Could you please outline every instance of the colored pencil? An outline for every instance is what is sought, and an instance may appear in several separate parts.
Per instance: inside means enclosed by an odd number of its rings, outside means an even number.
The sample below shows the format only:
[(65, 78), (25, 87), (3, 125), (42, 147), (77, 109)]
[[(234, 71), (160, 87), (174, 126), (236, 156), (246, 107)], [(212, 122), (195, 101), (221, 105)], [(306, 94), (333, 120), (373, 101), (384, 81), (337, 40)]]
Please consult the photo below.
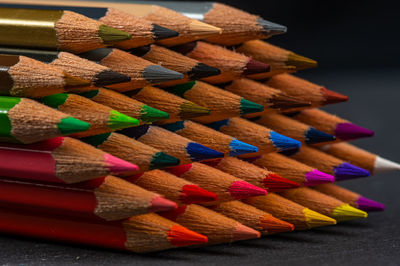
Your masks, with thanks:
[(326, 173), (334, 176), (336, 181), (346, 180), (351, 179), (370, 176), (369, 171), (359, 167), (353, 165), (333, 156), (327, 154), (314, 148), (304, 146), (295, 153), (290, 154), (290, 157), (300, 162), (315, 168)]
[(266, 168), (271, 171), (273, 171), (282, 176), (303, 186), (311, 186), (326, 183), (330, 183), (335, 181), (335, 177), (322, 172), (316, 169), (280, 154), (274, 153), (270, 153), (268, 154), (264, 154), (257, 158), (249, 159), (251, 162), (259, 167)]
[(0, 8), (0, 37), (0, 45), (5, 46), (10, 46), (48, 49), (69, 51), (74, 53), (78, 53), (110, 45), (130, 39), (131, 35), (127, 33), (105, 25), (98, 21), (89, 18), (74, 12), (62, 10), (49, 10), (10, 8)]
[(239, 159), (234, 157), (226, 157), (205, 162), (204, 163), (222, 171), (244, 180), (256, 186), (263, 188), (269, 192), (274, 192), (299, 187), (299, 184), (288, 179), (282, 177), (274, 172), (270, 171), (264, 167), (259, 167), (255, 165), (245, 161)]
[(209, 148), (219, 151), (228, 156), (235, 156), (244, 154), (257, 152), (258, 148), (254, 146), (240, 141), (228, 135), (222, 133), (200, 124), (187, 120), (181, 121), (170, 124), (160, 126), (181, 136), (188, 138), (201, 144)]
[(178, 36), (178, 33), (174, 31), (150, 22), (144, 19), (114, 8), (98, 7), (84, 7), (76, 6), (74, 2), (66, 1), (61, 3), (46, 1), (36, 1), (22, 0), (14, 1), (2, 0), (0, 6), (4, 7), (23, 8), (38, 9), (55, 10), (59, 9), (72, 11), (101, 22), (108, 26), (118, 29), (131, 34), (131, 38), (116, 44), (117, 47), (124, 49), (128, 49), (154, 43), (155, 41)]
[(106, 222), (83, 219), (79, 219), (65, 216), (55, 216), (51, 214), (43, 214), (31, 211), (19, 211), (0, 208), (0, 231), (4, 233), (12, 234), (72, 243), (89, 245), (141, 253), (150, 252), (191, 245), (203, 244), (207, 242), (207, 237), (192, 231), (158, 215), (154, 213), (135, 216), (125, 220), (113, 222)]
[(163, 198), (159, 195), (149, 191), (123, 180), (113, 176), (106, 176), (72, 186), (66, 186), (23, 182), (4, 179), (0, 179), (0, 187), (3, 192), (0, 196), (0, 206), (25, 210), (37, 209), (57, 215), (62, 215), (66, 213), (71, 216), (76, 216), (91, 219), (96, 219), (110, 221), (119, 220), (150, 212), (173, 210), (178, 206), (173, 202)]
[[(264, 39), (277, 34), (281, 34), (286, 32), (286, 27), (263, 19), (260, 17), (221, 3), (213, 2), (186, 2), (184, 3), (176, 1), (152, 1), (151, 3), (169, 8), (193, 19), (197, 19), (222, 29), (222, 33), (214, 37), (207, 38), (208, 41), (224, 45), (229, 45), (238, 44), (248, 40), (257, 39)], [(134, 2), (149, 3), (144, 1), (136, 1)]]
[(259, 116), (251, 118), (250, 120), (260, 125), (270, 128), (279, 133), (302, 142), (306, 144), (312, 144), (328, 142), (334, 141), (336, 139), (335, 136), (331, 135), (302, 123), (281, 114), (270, 112), (264, 112)]
[(1, 174), (5, 176), (38, 181), (57, 183), (75, 183), (111, 174), (119, 174), (125, 172), (134, 171), (138, 169), (136, 165), (129, 163), (93, 147), (78, 140), (67, 137), (50, 138), (34, 144), (10, 144), (2, 143), (0, 146), (0, 154), (1, 158), (0, 163)]
[[(201, 22), (196, 19), (192, 19), (175, 11), (159, 6), (146, 3), (146, 5), (142, 4), (107, 2), (99, 1), (101, 2), (89, 1), (59, 1), (55, 2), (50, 0), (41, 0), (41, 3), (49, 3), (53, 5), (64, 5), (68, 6), (72, 5), (75, 6), (112, 8), (120, 10), (132, 15), (145, 19), (163, 27), (173, 30), (179, 33), (179, 35), (175, 37), (157, 41), (164, 46), (170, 46), (192, 41), (205, 38), (211, 36), (221, 34), (221, 29), (211, 25)], [(31, 2), (37, 2), (29, 0)]]
[(246, 203), (264, 211), (268, 213), (279, 219), (283, 220), (292, 224), (295, 226), (295, 230), (305, 230), (317, 227), (323, 226), (332, 225), (336, 224), (336, 220), (329, 217), (316, 212), (292, 201), (286, 199), (274, 193), (270, 193), (265, 196), (254, 197), (242, 200)]
[(219, 85), (224, 89), (233, 93), (241, 96), (246, 99), (250, 100), (256, 103), (263, 105), (265, 109), (278, 109), (282, 110), (300, 107), (308, 107), (312, 104), (309, 102), (305, 102), (297, 98), (292, 97), (281, 91), (273, 88), (262, 83), (254, 81), (250, 79), (244, 78), (240, 78), (232, 81), (228, 83)]
[(312, 188), (322, 193), (330, 196), (349, 204), (354, 207), (367, 212), (383, 211), (385, 209), (385, 205), (381, 203), (372, 200), (368, 198), (364, 197), (359, 194), (339, 186), (332, 184), (323, 184)]
[(341, 159), (359, 167), (366, 169), (372, 174), (386, 173), (392, 171), (400, 171), (400, 165), (397, 163), (381, 157), (368, 151), (355, 146), (348, 143), (338, 143), (320, 147), (321, 150), (331, 155)]
[(182, 120), (210, 114), (210, 110), (193, 102), (189, 101), (158, 88), (150, 86), (145, 87), (140, 89), (133, 90), (125, 94), (131, 97), (158, 109), (168, 113), (170, 115), (170, 119), (162, 121), (165, 123), (169, 123)]
[(209, 208), (216, 212), (220, 213), (243, 224), (244, 225), (261, 232), (263, 235), (276, 233), (294, 231), (294, 225), (278, 219), (274, 217), (270, 214), (263, 211), (252, 206), (239, 201), (231, 201), (229, 202), (225, 202)]
[(14, 55), (0, 54), (0, 67), (1, 71), (0, 80), (0, 86), (1, 94), (19, 97), (25, 97), (38, 98), (53, 94), (64, 92), (72, 88), (86, 86), (91, 83), (88, 81), (68, 74), (56, 67), (50, 66), (36, 60), (24, 56)]
[(269, 65), (263, 63), (241, 54), (232, 51), (220, 46), (199, 41), (197, 42), (193, 42), (172, 47), (172, 49), (189, 57), (197, 60), (203, 63), (221, 70), (222, 74), (202, 79), (205, 81), (212, 83), (222, 83), (230, 81), (240, 77), (252, 74), (267, 72), (269, 71)]
[(138, 166), (138, 170), (134, 172), (124, 172), (122, 176), (131, 175), (134, 173), (178, 165), (180, 160), (157, 149), (147, 145), (121, 134), (111, 132), (98, 135), (82, 138), (80, 140), (117, 157), (132, 163)]
[(152, 107), (143, 103), (132, 98), (114, 91), (103, 88), (99, 88), (97, 89), (82, 93), (81, 96), (88, 98), (97, 103), (107, 106), (116, 110), (122, 113), (140, 120), (142, 122), (146, 123), (150, 123), (161, 120), (169, 119), (170, 115), (167, 113)]
[(320, 213), (335, 219), (340, 222), (341, 221), (356, 219), (361, 218), (365, 218), (368, 216), (366, 212), (350, 206), (350, 205), (339, 200), (309, 188), (301, 187), (303, 188), (298, 188), (281, 192), (279, 194), (286, 198), (302, 205)]
[(16, 97), (0, 96), (0, 103), (1, 117), (0, 124), (2, 129), (0, 133), (0, 138), (1, 142), (18, 142), (27, 144), (44, 140), (48, 138), (71, 134), (87, 130), (90, 126), (89, 124), (29, 99)]
[(232, 118), (207, 124), (205, 125), (223, 133), (234, 137), (242, 141), (258, 147), (260, 152), (266, 153), (271, 152), (294, 149), (298, 149), (301, 144), (299, 141), (292, 139), (277, 133), (265, 127), (261, 126), (242, 118), (236, 117)]
[(241, 199), (249, 197), (264, 195), (267, 193), (264, 189), (254, 186), (249, 183), (217, 169), (201, 163), (194, 163), (168, 168), (165, 170), (181, 178), (185, 179), (198, 185), (201, 187), (218, 195), (218, 202), (222, 202)]
[(182, 165), (195, 161), (199, 161), (223, 157), (223, 153), (211, 149), (191, 140), (159, 127), (146, 125), (133, 128), (127, 128), (118, 132), (160, 150), (179, 159)]
[(244, 225), (232, 219), (201, 206), (193, 204), (190, 205), (183, 206), (173, 211), (163, 212), (159, 214), (163, 216), (203, 235), (207, 236), (208, 240), (208, 244), (213, 244), (230, 243), (236, 241), (251, 239), (261, 237), (259, 232)]
[(348, 97), (344, 95), (338, 93), (327, 89), (321, 86), (302, 79), (289, 74), (280, 74), (272, 77), (267, 80), (265, 84), (274, 88), (282, 91), (288, 95), (296, 98), (301, 100), (305, 102), (310, 102), (313, 107), (318, 107), (330, 104), (338, 103), (343, 102), (348, 100)]
[(143, 58), (156, 64), (159, 64), (167, 68), (184, 74), (184, 78), (180, 80), (163, 83), (163, 86), (173, 83), (184, 83), (190, 80), (194, 80), (216, 75), (220, 74), (221, 71), (217, 68), (212, 67), (202, 63), (189, 57), (183, 55), (166, 48), (156, 45), (148, 45), (132, 49), (130, 49), (129, 52), (135, 55)]
[(110, 132), (115, 130), (139, 125), (139, 120), (135, 119), (103, 105), (99, 104), (84, 97), (78, 95), (63, 93), (43, 97), (41, 101), (46, 105), (68, 114), (88, 123), (90, 123), (90, 129), (84, 132), (76, 133), (73, 136), (81, 137)]
[[(130, 82), (130, 77), (114, 71), (106, 67), (83, 58), (77, 56), (67, 52), (54, 51), (50, 50), (38, 50), (19, 48), (0, 47), (0, 53), (4, 54), (23, 55), (59, 68), (68, 74), (77, 77), (90, 81), (95, 86), (100, 87), (118, 83)], [(78, 88), (81, 90), (84, 88)]]
[(237, 52), (242, 53), (257, 60), (265, 63), (270, 65), (271, 71), (266, 75), (260, 74), (250, 78), (261, 79), (269, 77), (273, 75), (284, 73), (290, 73), (309, 68), (313, 68), (317, 66), (317, 62), (311, 59), (297, 54), (293, 52), (271, 44), (267, 42), (260, 40), (252, 40), (239, 44), (233, 49)]
[(304, 110), (300, 112), (288, 115), (299, 121), (314, 127), (319, 130), (323, 131), (329, 134), (334, 135), (339, 139), (344, 141), (351, 140), (368, 137), (372, 137), (374, 134), (374, 132), (368, 129), (359, 126), (354, 124), (347, 120), (341, 118), (335, 115), (330, 114), (322, 110), (316, 109), (312, 109), (308, 110)]
[[(205, 121), (212, 119), (216, 121), (232, 117), (254, 113), (262, 112), (264, 109), (262, 105), (249, 101), (237, 95), (221, 89), (209, 84), (199, 81), (191, 81), (187, 83), (165, 88), (163, 89), (178, 96), (208, 108), (211, 112), (210, 116), (205, 117)], [(197, 118), (196, 120), (202, 121), (202, 118)]]
[(180, 73), (163, 67), (121, 50), (114, 48), (100, 48), (98, 49), (79, 54), (79, 56), (98, 63), (115, 71), (123, 74), (131, 78), (130, 82), (119, 84), (109, 85), (108, 88), (122, 92), (141, 88), (147, 85), (165, 82), (172, 80), (182, 79), (183, 75)]
[(217, 195), (200, 187), (197, 185), (183, 179), (176, 177), (176, 176), (161, 170), (152, 170), (132, 176), (126, 178), (126, 180), (139, 186), (150, 191), (156, 192), (161, 194), (170, 200), (174, 201), (180, 205), (193, 204), (208, 202), (217, 200)]

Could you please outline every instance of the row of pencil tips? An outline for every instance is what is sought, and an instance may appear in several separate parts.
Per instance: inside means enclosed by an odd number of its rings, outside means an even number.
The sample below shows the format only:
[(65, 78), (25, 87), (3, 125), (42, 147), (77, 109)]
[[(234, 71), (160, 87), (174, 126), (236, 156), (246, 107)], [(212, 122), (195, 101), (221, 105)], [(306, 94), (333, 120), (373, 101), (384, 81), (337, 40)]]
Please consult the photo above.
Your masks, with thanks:
[(184, 246), (227, 243), (296, 230), (305, 230), (349, 220), (367, 217), (367, 212), (384, 211), (384, 205), (333, 183), (400, 169), (400, 165), (346, 142), (373, 136), (375, 132), (322, 110), (322, 106), (348, 101), (347, 96), (295, 76), (295, 72), (317, 66), (318, 62), (261, 40), (286, 32), (286, 27), (226, 5), (212, 2), (141, 2), (129, 3), (85, 1), (15, 0), (0, 0), (0, 137), (0, 232), (140, 252), (149, 252)]

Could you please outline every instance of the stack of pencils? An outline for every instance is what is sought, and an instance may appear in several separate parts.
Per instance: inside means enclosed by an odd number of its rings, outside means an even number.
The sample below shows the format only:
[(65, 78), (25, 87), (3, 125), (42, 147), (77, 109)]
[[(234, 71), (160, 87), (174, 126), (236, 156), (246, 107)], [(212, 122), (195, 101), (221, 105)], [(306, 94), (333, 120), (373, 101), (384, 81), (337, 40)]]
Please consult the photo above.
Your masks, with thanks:
[(326, 105), (347, 101), (348, 97), (293, 75), (297, 71), (317, 66), (317, 62), (261, 40), (286, 31), (286, 27), (223, 4), (208, 2), (144, 2), (126, 3), (85, 1), (17, 0), (0, 0), (0, 126), (0, 232), (140, 252), (149, 252), (179, 247), (227, 243), (296, 230), (305, 230), (353, 219), (366, 218), (368, 212), (383, 211), (384, 205), (333, 183), (400, 169), (400, 165), (346, 142), (372, 136), (374, 132), (320, 109)]

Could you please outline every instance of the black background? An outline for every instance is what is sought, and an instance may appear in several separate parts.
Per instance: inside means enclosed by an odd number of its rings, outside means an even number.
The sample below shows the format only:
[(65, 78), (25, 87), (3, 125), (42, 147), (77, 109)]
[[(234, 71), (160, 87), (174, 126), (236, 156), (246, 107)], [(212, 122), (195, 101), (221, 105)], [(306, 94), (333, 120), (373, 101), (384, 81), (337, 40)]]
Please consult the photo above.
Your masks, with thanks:
[[(319, 68), (298, 73), (303, 77), (349, 96), (350, 102), (329, 106), (325, 109), (344, 117), (355, 123), (374, 130), (377, 134), (374, 138), (359, 140), (356, 144), (395, 161), (400, 161), (398, 136), (400, 131), (399, 110), (400, 94), (399, 47), (399, 32), (400, 26), (399, 9), (395, 1), (292, 1), (288, 0), (248, 1), (223, 1), (224, 2), (262, 16), (266, 19), (288, 26), (288, 34), (273, 37), (268, 41), (319, 61)], [(87, 264), (93, 265), (126, 264), (149, 265), (214, 264), (248, 265), (253, 264), (290, 265), (400, 265), (399, 197), (400, 173), (391, 173), (343, 183), (343, 185), (371, 198), (385, 203), (388, 209), (382, 213), (373, 213), (366, 219), (344, 223), (339, 225), (301, 232), (282, 234), (244, 242), (197, 249), (179, 249), (144, 255), (131, 254), (93, 248), (68, 245), (2, 235), (0, 237), (0, 264), (41, 264), (45, 265), (64, 264)]]

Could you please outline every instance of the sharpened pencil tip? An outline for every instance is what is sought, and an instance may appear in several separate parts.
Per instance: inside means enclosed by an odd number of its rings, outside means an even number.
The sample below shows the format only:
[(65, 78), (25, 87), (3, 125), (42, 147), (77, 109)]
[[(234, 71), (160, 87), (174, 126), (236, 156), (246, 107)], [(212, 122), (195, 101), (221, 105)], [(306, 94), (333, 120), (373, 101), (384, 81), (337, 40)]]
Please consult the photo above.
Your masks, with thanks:
[(149, 212), (156, 212), (169, 211), (174, 210), (178, 208), (178, 205), (174, 202), (164, 198), (160, 196), (155, 196), (151, 201), (151, 206), (149, 206)]
[(129, 33), (104, 25), (100, 25), (98, 30), (98, 34), (105, 44), (112, 44), (123, 41), (128, 40), (129, 40), (133, 37)]
[(154, 154), (152, 159), (150, 163), (150, 170), (155, 169), (160, 169), (174, 166), (179, 165), (180, 161), (179, 159), (167, 154), (163, 152), (158, 152)]
[(385, 205), (381, 203), (375, 201), (368, 198), (367, 198), (360, 196), (357, 201), (357, 208), (364, 211), (369, 212), (385, 211)]
[(260, 218), (259, 224), (265, 231), (263, 232), (270, 234), (284, 232), (289, 232), (294, 230), (294, 225), (284, 221), (276, 218), (273, 216), (268, 214), (263, 217)]
[(284, 178), (279, 175), (275, 173), (270, 173), (263, 179), (262, 184), (262, 186), (267, 189), (268, 192), (277, 192), (288, 189), (292, 189), (300, 187), (300, 184), (297, 183), (288, 179)]
[(334, 141), (337, 138), (334, 136), (318, 130), (314, 128), (310, 127), (306, 134), (305, 133), (306, 141), (305, 139), (306, 144), (312, 144), (326, 142)]
[(170, 116), (169, 114), (165, 112), (149, 106), (148, 105), (144, 105), (141, 107), (140, 114), (140, 120), (146, 123), (150, 123), (162, 120), (165, 120), (170, 118)]
[(368, 137), (372, 137), (374, 134), (374, 132), (368, 129), (359, 126), (352, 123), (340, 123), (336, 125), (335, 133), (336, 137), (342, 140), (351, 140)]
[(180, 105), (180, 110), (179, 117), (184, 120), (201, 116), (209, 115), (211, 111), (209, 109), (202, 106), (196, 104), (192, 102), (186, 101)]
[(152, 31), (154, 35), (154, 39), (157, 40), (167, 39), (169, 38), (176, 37), (180, 34), (179, 33), (175, 31), (161, 26), (153, 23), (152, 26), (153, 26)]
[(307, 225), (310, 229), (312, 228), (330, 225), (334, 225), (337, 223), (336, 220), (329, 217), (321, 214), (317, 212), (311, 210), (307, 208), (304, 208), (303, 211), (304, 217), (305, 215)]
[(383, 173), (393, 171), (399, 171), (400, 169), (400, 164), (397, 163), (381, 157), (379, 156), (377, 156), (375, 160), (374, 171), (374, 173)]
[(238, 222), (233, 233), (233, 241), (237, 241), (251, 239), (258, 238), (261, 236), (260, 232), (257, 231), (251, 228), (239, 223)]
[(216, 194), (201, 188), (199, 186), (195, 185), (184, 185), (181, 192), (180, 199), (183, 203), (188, 204), (196, 204), (205, 202), (216, 201), (218, 197)]
[(311, 102), (305, 102), (301, 100), (291, 96), (286, 95), (282, 93), (281, 93), (274, 96), (271, 102), (272, 104), (271, 108), (287, 109), (303, 107), (307, 107), (311, 106)]
[(220, 158), (224, 157), (224, 154), (218, 151), (211, 149), (200, 144), (193, 142), (191, 142), (187, 145), (186, 150), (190, 157), (192, 161), (200, 161), (209, 159)]
[(220, 34), (222, 31), (222, 29), (209, 24), (207, 24), (198, 20), (192, 19), (189, 26), (192, 33), (192, 35), (203, 36), (203, 38), (214, 35)]
[(143, 77), (149, 82), (153, 84), (166, 82), (169, 81), (183, 79), (184, 75), (181, 73), (163, 67), (159, 65), (150, 65), (143, 70)]
[(317, 67), (318, 64), (317, 61), (311, 59), (294, 53), (289, 53), (288, 58), (287, 62), (286, 60), (286, 65), (293, 66), (297, 67), (296, 68), (296, 70), (300, 70)]
[(91, 82), (80, 78), (78, 77), (73, 76), (65, 73), (64, 76), (64, 80), (67, 88), (71, 87), (75, 87), (88, 86), (92, 83)]
[(220, 69), (213, 67), (207, 65), (202, 63), (198, 63), (197, 65), (190, 70), (187, 74), (191, 80), (197, 80), (199, 79), (208, 77), (218, 75), (221, 73)]
[(251, 59), (247, 62), (245, 70), (243, 71), (243, 75), (250, 75), (255, 74), (268, 72), (270, 71), (270, 67), (269, 65), (259, 61), (249, 58)]
[(363, 211), (353, 207), (348, 204), (344, 204), (340, 206), (335, 208), (332, 212), (332, 217), (338, 221), (343, 221), (356, 219), (361, 218), (365, 218), (369, 215), (367, 213)]
[(229, 188), (230, 195), (234, 198), (239, 200), (240, 199), (257, 196), (262, 196), (267, 194), (267, 191), (259, 187), (253, 185), (247, 182), (239, 180), (240, 181), (237, 181), (233, 182)]
[(107, 168), (109, 169), (109, 171), (115, 174), (117, 174), (127, 172), (136, 171), (139, 169), (138, 166), (126, 161), (119, 158), (106, 153), (104, 156)]
[(348, 101), (348, 96), (343, 95), (339, 93), (329, 90), (323, 87), (321, 88), (321, 92), (324, 96), (325, 100), (324, 104), (333, 104)]
[(229, 156), (236, 156), (244, 154), (253, 153), (258, 152), (258, 148), (254, 146), (243, 142), (236, 139), (233, 139), (229, 145), (231, 149), (230, 153), (229, 151)]
[(311, 186), (328, 183), (331, 183), (335, 181), (335, 177), (331, 175), (325, 173), (315, 169), (305, 174), (305, 178), (306, 180), (303, 185), (306, 186)]
[(113, 84), (129, 82), (132, 81), (130, 77), (120, 73), (108, 69), (102, 71), (98, 73), (94, 76), (94, 85), (97, 87), (102, 87)]
[(346, 162), (334, 167), (334, 175), (337, 181), (350, 179), (362, 177), (366, 177), (370, 176), (370, 172), (364, 169), (351, 164)]
[(107, 125), (110, 129), (115, 130), (122, 129), (124, 128), (137, 126), (141, 123), (140, 122), (139, 120), (126, 115), (114, 110), (110, 111), (109, 119), (107, 123)]
[(240, 101), (240, 109), (241, 115), (251, 114), (252, 113), (256, 113), (264, 111), (264, 107), (261, 105), (250, 101), (243, 98), (241, 98)]
[(298, 141), (280, 134), (275, 132), (276, 131), (271, 131), (270, 134), (270, 138), (273, 144), (279, 151), (292, 150), (292, 149), (296, 150), (300, 148), (301, 146), (301, 142)]
[(208, 242), (208, 238), (206, 236), (199, 234), (184, 227), (179, 225), (173, 225), (168, 232), (167, 237), (170, 243), (176, 247), (180, 247), (192, 245), (197, 245), (204, 244)]
[(275, 35), (282, 34), (287, 32), (287, 27), (282, 25), (265, 20), (261, 18), (258, 18), (257, 21), (258, 25), (260, 25), (263, 29), (263, 31), (266, 36), (270, 36)]
[(91, 125), (90, 124), (72, 117), (68, 117), (61, 119), (57, 126), (58, 129), (62, 135), (68, 135), (79, 132), (85, 131), (89, 129)]

